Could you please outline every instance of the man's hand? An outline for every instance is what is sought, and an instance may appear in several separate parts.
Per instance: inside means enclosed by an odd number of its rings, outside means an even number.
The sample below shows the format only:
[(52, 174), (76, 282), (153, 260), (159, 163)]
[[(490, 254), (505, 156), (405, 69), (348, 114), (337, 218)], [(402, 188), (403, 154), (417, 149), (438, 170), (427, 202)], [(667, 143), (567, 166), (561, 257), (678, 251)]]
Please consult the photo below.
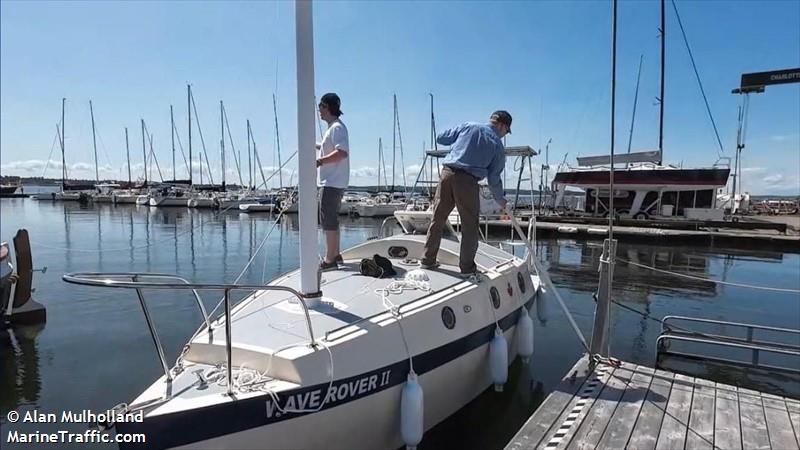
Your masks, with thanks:
[(12, 273), (10, 276), (10, 280), (11, 284), (13, 284), (17, 282), (19, 278), (18, 274), (16, 272), (12, 272)]

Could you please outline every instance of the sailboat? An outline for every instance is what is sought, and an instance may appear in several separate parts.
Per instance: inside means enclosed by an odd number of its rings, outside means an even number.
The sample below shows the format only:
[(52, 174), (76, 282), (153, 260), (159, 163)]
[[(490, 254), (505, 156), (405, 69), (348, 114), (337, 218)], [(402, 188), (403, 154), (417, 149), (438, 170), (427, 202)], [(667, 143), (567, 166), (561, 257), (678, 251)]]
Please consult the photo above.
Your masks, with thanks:
[[(299, 192), (300, 268), (261, 286), (194, 284), (169, 275), (76, 273), (64, 275), (64, 281), (86, 285), (136, 289), (165, 373), (131, 402), (114, 408), (116, 433), (145, 433), (147, 448), (252, 448), (263, 449), (396, 448), (404, 444), (413, 449), (423, 438), (424, 432), (450, 416), (492, 385), (499, 391), (506, 380), (508, 365), (520, 354), (529, 357), (532, 352), (532, 326), (528, 311), (539, 289), (539, 278), (532, 274), (532, 254), (525, 260), (481, 242), (476, 258), (479, 274), (465, 280), (458, 272), (459, 244), (454, 238), (443, 240), (438, 256), (440, 267), (430, 270), (420, 268), (425, 236), (404, 234), (370, 240), (342, 252), (343, 262), (336, 271), (319, 272), (318, 260), (314, 151), (314, 73), (312, 5), (308, 0), (295, 2), (296, 20), (298, 107), (298, 148), (311, 150), (298, 152)], [(141, 291), (151, 289), (214, 289), (225, 291), (218, 316), (209, 318), (199, 298), (198, 305), (206, 319), (184, 348), (174, 367), (168, 365)], [(392, 261), (396, 276), (376, 279), (359, 273), (359, 262), (378, 254)], [(233, 307), (231, 294), (238, 290), (248, 294)], [(119, 444), (123, 449), (135, 444)]]

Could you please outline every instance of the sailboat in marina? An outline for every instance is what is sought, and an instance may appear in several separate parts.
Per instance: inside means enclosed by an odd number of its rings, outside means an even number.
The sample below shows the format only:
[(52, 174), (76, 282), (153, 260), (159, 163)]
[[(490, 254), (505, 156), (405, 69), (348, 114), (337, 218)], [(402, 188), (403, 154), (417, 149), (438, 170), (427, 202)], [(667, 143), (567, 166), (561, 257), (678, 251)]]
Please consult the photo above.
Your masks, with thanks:
[[(299, 183), (300, 268), (263, 285), (191, 283), (171, 275), (136, 273), (78, 273), (63, 275), (66, 282), (103, 287), (137, 289), (164, 373), (131, 402), (116, 407), (116, 433), (145, 433), (147, 448), (255, 448), (259, 449), (316, 448), (396, 448), (404, 444), (411, 448), (420, 443), (425, 432), (470, 402), (489, 387), (503, 388), (509, 364), (519, 355), (532, 356), (532, 324), (528, 311), (538, 292), (540, 280), (533, 272), (532, 253), (525, 260), (481, 242), (476, 259), (480, 274), (467, 279), (458, 276), (459, 244), (456, 239), (444, 239), (438, 257), (441, 267), (429, 270), (420, 268), (425, 236), (408, 233), (370, 240), (342, 252), (343, 262), (336, 271), (319, 272), (317, 240), (316, 179), (314, 160), (314, 70), (312, 2), (295, 2), (296, 13), (298, 134), (298, 151)], [(172, 367), (168, 364), (142, 294), (146, 289), (172, 290), (189, 289), (222, 291), (220, 307), (209, 315), (197, 296), (204, 321)], [(391, 262), (396, 275), (378, 279), (360, 274), (359, 261), (379, 254)], [(231, 295), (238, 292), (246, 294), (235, 306)]]

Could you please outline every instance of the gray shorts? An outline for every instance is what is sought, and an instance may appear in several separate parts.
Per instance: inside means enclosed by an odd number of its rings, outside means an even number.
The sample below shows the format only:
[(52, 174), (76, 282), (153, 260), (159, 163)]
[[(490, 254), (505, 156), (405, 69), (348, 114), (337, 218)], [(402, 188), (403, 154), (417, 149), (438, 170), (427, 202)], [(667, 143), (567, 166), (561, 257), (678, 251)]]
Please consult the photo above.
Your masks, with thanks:
[(339, 210), (344, 192), (344, 189), (329, 187), (322, 187), (320, 190), (319, 215), (319, 221), (323, 230), (328, 231), (337, 231), (339, 228)]

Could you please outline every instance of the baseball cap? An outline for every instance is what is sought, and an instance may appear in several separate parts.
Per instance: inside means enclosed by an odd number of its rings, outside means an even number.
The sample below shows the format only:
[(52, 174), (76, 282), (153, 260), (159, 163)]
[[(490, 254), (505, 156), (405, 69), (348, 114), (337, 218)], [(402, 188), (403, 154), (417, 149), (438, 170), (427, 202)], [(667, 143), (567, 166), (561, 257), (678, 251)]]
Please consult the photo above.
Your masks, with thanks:
[(509, 133), (511, 133), (511, 129), (512, 117), (507, 111), (503, 110), (498, 110), (493, 112), (489, 119), (493, 120), (497, 120), (496, 121), (505, 125), (509, 128)]
[(332, 113), (337, 114), (335, 113), (342, 114), (341, 107), (341, 101), (338, 95), (334, 93), (327, 93), (322, 96), (320, 100), (320, 104), (325, 104), (330, 109)]

